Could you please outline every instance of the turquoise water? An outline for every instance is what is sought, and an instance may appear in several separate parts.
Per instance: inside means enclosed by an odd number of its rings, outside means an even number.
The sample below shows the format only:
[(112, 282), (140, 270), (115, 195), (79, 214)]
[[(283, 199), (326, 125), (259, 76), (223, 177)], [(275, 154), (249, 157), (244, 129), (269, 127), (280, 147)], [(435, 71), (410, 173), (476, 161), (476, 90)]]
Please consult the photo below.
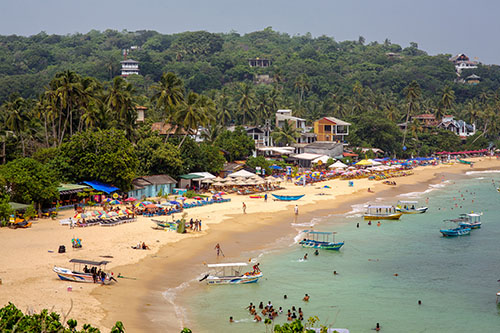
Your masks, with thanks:
[[(346, 244), (339, 253), (322, 251), (315, 257), (312, 251), (290, 244), (293, 239), (287, 239), (279, 249), (263, 255), (258, 259), (266, 277), (257, 284), (234, 286), (198, 286), (196, 292), (189, 295), (186, 309), (192, 325), (199, 332), (267, 332), (264, 323), (254, 323), (245, 308), (251, 301), (255, 304), (271, 301), (276, 308), (280, 306), (286, 311), (294, 305), (303, 309), (305, 318), (316, 315), (320, 318), (322, 324), (349, 329), (351, 333), (368, 332), (379, 322), (383, 332), (500, 332), (500, 308), (496, 304), (496, 294), (500, 289), (500, 255), (500, 195), (492, 182), (500, 183), (500, 173), (472, 173), (462, 180), (444, 182), (423, 193), (380, 201), (384, 203), (394, 203), (399, 199), (408, 199), (418, 196), (423, 205), (428, 197), (429, 212), (421, 215), (404, 215), (400, 221), (382, 221), (379, 228), (374, 222), (370, 227), (356, 211), (344, 216), (331, 216), (323, 219), (314, 226), (316, 230), (339, 232), (336, 240), (345, 240)], [(472, 231), (471, 235), (458, 238), (442, 238), (438, 230), (444, 226), (442, 220), (472, 211), (484, 213), (482, 229)], [(309, 304), (301, 301), (306, 292), (311, 298)], [(282, 314), (274, 323), (282, 323), (287, 319)], [(306, 253), (310, 256), (307, 261), (298, 260)], [(227, 320), (232, 315), (237, 322), (230, 324)], [(340, 274), (334, 276), (334, 269)]]

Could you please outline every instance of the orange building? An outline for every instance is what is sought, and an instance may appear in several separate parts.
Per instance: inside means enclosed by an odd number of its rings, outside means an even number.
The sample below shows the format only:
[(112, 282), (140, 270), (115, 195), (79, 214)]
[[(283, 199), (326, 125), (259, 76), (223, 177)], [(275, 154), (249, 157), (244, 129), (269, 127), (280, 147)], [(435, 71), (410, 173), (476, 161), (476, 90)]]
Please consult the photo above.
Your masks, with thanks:
[(345, 138), (349, 133), (349, 127), (351, 124), (333, 117), (324, 117), (314, 122), (314, 132), (317, 137), (317, 141), (339, 141), (344, 142)]

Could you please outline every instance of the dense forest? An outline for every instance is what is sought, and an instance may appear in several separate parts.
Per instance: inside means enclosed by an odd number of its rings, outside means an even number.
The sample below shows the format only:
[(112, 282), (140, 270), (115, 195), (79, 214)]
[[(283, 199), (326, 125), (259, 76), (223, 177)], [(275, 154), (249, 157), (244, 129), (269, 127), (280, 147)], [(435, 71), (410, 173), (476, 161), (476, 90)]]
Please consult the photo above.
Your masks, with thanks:
[[(347, 140), (352, 146), (375, 147), (384, 150), (386, 155), (402, 157), (431, 154), (440, 149), (481, 148), (498, 141), (500, 125), (500, 66), (480, 66), (476, 69), (461, 72), (464, 78), (474, 72), (482, 78), (478, 85), (461, 84), (448, 54), (429, 56), (415, 43), (402, 47), (387, 40), (366, 45), (364, 38), (339, 42), (328, 36), (313, 37), (309, 34), (293, 36), (267, 29), (242, 35), (233, 32), (221, 34), (202, 31), (165, 35), (153, 31), (121, 32), (110, 30), (68, 35), (0, 36), (0, 136), (1, 160), (0, 179), (18, 202), (42, 202), (52, 200), (55, 190), (46, 183), (71, 182), (92, 179), (114, 184), (127, 191), (134, 176), (161, 173), (176, 175), (193, 171), (220, 171), (224, 162), (248, 158), (255, 145), (240, 127), (231, 132), (225, 128), (230, 125), (263, 125), (267, 120), (272, 124), (275, 110), (285, 108), (293, 109), (294, 115), (308, 119), (309, 124), (323, 116), (334, 116), (353, 123)], [(449, 131), (423, 128), (419, 123), (409, 121), (407, 132), (402, 132), (397, 125), (419, 113), (433, 113), (438, 120), (446, 113), (477, 125), (478, 133), (464, 142)], [(141, 75), (120, 78), (120, 64), (126, 51), (128, 58), (139, 61)], [(281, 145), (292, 144), (299, 135), (294, 129), (287, 126), (273, 131), (274, 141)], [(162, 136), (150, 130), (153, 121), (169, 122), (176, 130), (175, 135)], [(265, 68), (249, 67), (248, 59), (252, 58), (269, 59), (272, 65)], [(146, 122), (138, 125), (136, 108), (140, 105), (148, 108)], [(204, 127), (202, 143), (196, 142), (188, 135), (200, 127)]]

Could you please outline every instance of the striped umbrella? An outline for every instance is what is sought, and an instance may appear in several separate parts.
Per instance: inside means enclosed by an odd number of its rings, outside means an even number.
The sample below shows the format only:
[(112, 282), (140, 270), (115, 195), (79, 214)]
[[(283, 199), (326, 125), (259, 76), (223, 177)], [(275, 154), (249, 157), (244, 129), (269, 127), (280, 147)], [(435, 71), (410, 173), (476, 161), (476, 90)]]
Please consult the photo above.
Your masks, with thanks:
[(122, 202), (118, 200), (113, 200), (109, 201), (109, 204), (113, 205), (117, 205), (122, 204)]
[(85, 213), (79, 213), (75, 215), (74, 218), (78, 219), (83, 218), (81, 219), (88, 218), (90, 215), (86, 213)]

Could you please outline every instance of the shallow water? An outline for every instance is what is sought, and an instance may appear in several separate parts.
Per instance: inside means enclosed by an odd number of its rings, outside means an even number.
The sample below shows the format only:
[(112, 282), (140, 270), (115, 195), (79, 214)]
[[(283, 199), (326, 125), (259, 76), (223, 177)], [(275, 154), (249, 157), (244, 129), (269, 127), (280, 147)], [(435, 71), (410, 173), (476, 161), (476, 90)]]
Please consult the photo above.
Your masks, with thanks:
[[(266, 277), (257, 284), (233, 286), (196, 286), (193, 293), (184, 294), (184, 303), (193, 327), (199, 332), (266, 332), (264, 323), (254, 323), (245, 308), (251, 301), (255, 304), (271, 301), (276, 308), (281, 306), (285, 312), (294, 305), (303, 309), (305, 318), (317, 315), (323, 325), (348, 328), (352, 332), (370, 332), (378, 321), (384, 332), (500, 332), (500, 308), (496, 306), (496, 292), (500, 290), (499, 242), (500, 236), (500, 196), (492, 179), (499, 185), (500, 173), (472, 173), (462, 180), (444, 182), (421, 193), (404, 194), (400, 199), (407, 200), (418, 196), (421, 204), (429, 197), (429, 212), (419, 215), (403, 215), (400, 221), (382, 221), (379, 228), (374, 222), (370, 227), (359, 214), (359, 207), (353, 207), (353, 212), (340, 216), (333, 215), (316, 221), (315, 230), (338, 232), (337, 239), (347, 242), (339, 253), (320, 251), (319, 256), (314, 256), (312, 251), (293, 243), (293, 236), (282, 240), (274, 249), (258, 258)], [(471, 235), (458, 238), (443, 238), (439, 232), (444, 225), (442, 221), (472, 211), (484, 213), (482, 229), (472, 231)], [(282, 314), (274, 323), (282, 323), (287, 319)], [(307, 293), (311, 298), (308, 303), (303, 302), (302, 297)], [(232, 315), (236, 322), (231, 324), (227, 321)], [(385, 203), (395, 204), (397, 197)], [(306, 252), (309, 260), (300, 260)], [(334, 276), (334, 270), (340, 274)], [(298, 229), (306, 228), (298, 225)]]

